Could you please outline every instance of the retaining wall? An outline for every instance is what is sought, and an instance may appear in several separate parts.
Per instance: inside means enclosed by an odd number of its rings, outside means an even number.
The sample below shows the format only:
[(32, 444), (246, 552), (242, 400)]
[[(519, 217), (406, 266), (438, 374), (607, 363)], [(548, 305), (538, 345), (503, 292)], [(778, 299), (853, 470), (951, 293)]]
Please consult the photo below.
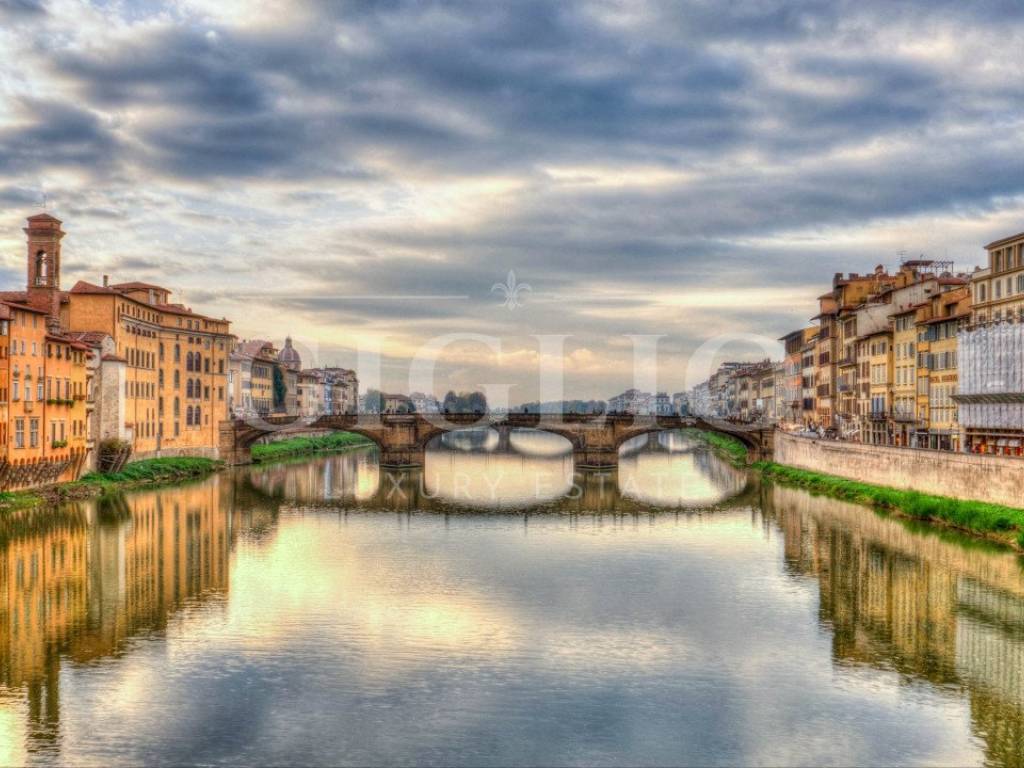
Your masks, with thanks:
[(776, 431), (774, 439), (774, 462), (784, 465), (843, 477), (852, 480), (962, 499), (971, 499), (1024, 508), (1024, 459), (916, 449), (885, 447), (799, 437)]

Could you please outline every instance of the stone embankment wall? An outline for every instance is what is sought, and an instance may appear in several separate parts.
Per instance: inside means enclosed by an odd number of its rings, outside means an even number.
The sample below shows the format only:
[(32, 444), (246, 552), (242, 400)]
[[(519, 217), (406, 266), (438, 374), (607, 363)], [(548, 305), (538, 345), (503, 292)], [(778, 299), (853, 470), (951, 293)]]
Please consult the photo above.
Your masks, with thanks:
[(1024, 508), (1024, 459), (904, 448), (894, 448), (806, 438), (776, 432), (774, 440), (774, 461), (779, 464), (838, 476), (857, 481), (955, 498), (983, 501)]

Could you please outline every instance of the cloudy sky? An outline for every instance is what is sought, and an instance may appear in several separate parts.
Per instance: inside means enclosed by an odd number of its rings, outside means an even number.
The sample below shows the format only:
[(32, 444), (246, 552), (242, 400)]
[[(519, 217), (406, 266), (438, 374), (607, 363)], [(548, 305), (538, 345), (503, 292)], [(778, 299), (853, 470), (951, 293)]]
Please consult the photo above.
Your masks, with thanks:
[[(442, 358), (436, 390), (511, 383), (513, 402), (536, 396), (538, 370), (554, 364), (540, 353), (535, 334), (567, 334), (564, 363), (568, 386), (578, 396), (608, 396), (633, 383), (631, 334), (662, 334), (658, 386), (673, 391), (687, 383), (686, 362), (696, 347), (723, 334), (777, 336), (804, 325), (834, 272), (897, 265), (900, 251), (954, 259), (964, 270), (982, 262), (984, 242), (1024, 229), (1024, 58), (1024, 4), (1010, 0), (934, 0), (602, 2), (344, 2), (189, 0), (178, 3), (0, 0), (0, 282), (12, 288), (24, 283), (22, 222), (46, 192), (50, 211), (65, 221), (64, 286), (79, 278), (158, 281), (196, 310), (231, 318), (238, 336), (296, 337), (309, 362), (355, 365), (357, 346), (382, 350), (385, 387), (407, 389), (408, 359), (431, 337), (458, 332), (499, 337), (501, 356), (474, 342), (455, 343)], [(500, 289), (510, 270), (532, 289), (510, 310)], [(756, 358), (757, 349), (740, 340), (724, 352)]]

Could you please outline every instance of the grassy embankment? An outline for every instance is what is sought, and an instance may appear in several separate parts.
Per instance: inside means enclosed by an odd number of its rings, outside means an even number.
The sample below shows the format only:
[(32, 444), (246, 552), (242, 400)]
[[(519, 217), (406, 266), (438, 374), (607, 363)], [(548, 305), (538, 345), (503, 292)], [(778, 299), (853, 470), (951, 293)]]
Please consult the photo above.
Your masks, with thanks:
[[(811, 492), (872, 507), (878, 510), (896, 513), (911, 518), (953, 527), (973, 534), (1014, 544), (1018, 549), (1024, 549), (1024, 510), (986, 502), (964, 500), (860, 482), (832, 475), (761, 461), (752, 466), (763, 478), (786, 485), (800, 487)], [(738, 441), (727, 436), (704, 433), (700, 437), (713, 447), (721, 451), (735, 464), (744, 463), (747, 449)]]
[(746, 447), (740, 441), (726, 435), (694, 429), (688, 429), (684, 431), (708, 444), (726, 457), (735, 466), (746, 466), (748, 453)]
[(0, 510), (24, 509), (43, 503), (54, 503), (70, 499), (78, 499), (98, 496), (110, 491), (127, 489), (140, 486), (170, 483), (204, 476), (222, 468), (223, 462), (211, 459), (195, 457), (168, 457), (143, 460), (126, 464), (120, 472), (107, 474), (90, 472), (77, 481), (26, 490), (0, 493)]
[(253, 446), (251, 450), (252, 460), (257, 463), (264, 462), (306, 454), (321, 452), (339, 451), (372, 445), (371, 441), (361, 435), (348, 432), (338, 432), (314, 437), (300, 437), (264, 444)]
[[(109, 492), (137, 487), (172, 483), (202, 477), (223, 468), (224, 463), (218, 460), (196, 457), (164, 457), (127, 463), (119, 472), (106, 474), (91, 472), (76, 481), (20, 491), (0, 492), (0, 511), (25, 509), (46, 503), (50, 504), (68, 500), (100, 496)], [(322, 451), (334, 451), (371, 444), (366, 438), (352, 433), (333, 433), (322, 437), (293, 439), (253, 447), (253, 461), (266, 461)]]

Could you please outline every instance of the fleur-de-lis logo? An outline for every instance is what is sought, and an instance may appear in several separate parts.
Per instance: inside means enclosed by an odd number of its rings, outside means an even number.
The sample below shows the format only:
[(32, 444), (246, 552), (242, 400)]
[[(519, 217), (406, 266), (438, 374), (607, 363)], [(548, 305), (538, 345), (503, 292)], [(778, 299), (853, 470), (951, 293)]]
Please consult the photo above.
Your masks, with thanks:
[(524, 292), (532, 292), (532, 287), (527, 283), (517, 283), (516, 275), (514, 270), (509, 270), (506, 281), (506, 283), (495, 283), (491, 289), (491, 293), (498, 292), (502, 293), (504, 297), (502, 305), (511, 310), (524, 306), (521, 296)]

